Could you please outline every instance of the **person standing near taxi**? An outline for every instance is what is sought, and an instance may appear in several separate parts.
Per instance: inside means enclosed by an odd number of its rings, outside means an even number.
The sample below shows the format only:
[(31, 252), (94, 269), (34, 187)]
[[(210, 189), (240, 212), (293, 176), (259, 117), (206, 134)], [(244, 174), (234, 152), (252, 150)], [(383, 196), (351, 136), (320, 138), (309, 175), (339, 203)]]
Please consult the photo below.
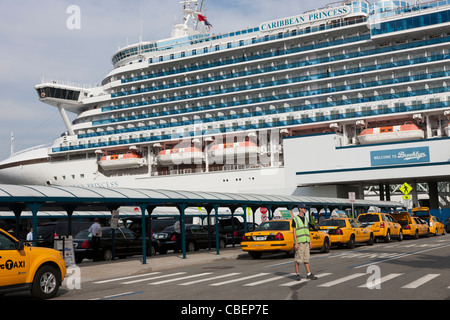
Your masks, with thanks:
[(309, 233), (310, 224), (305, 214), (307, 210), (307, 208), (303, 203), (298, 206), (298, 215), (294, 217), (292, 224), (294, 234), (294, 238), (295, 260), (294, 262), (296, 274), (296, 280), (300, 281), (301, 277), (299, 271), (299, 267), (300, 263), (303, 263), (305, 267), (307, 275), (306, 278), (311, 280), (315, 280), (319, 279), (310, 271), (310, 264), (309, 266), (311, 244), (310, 237), (310, 231)]
[(88, 230), (92, 235), (92, 243), (94, 251), (93, 261), (97, 261), (99, 260), (100, 248), (100, 243), (102, 235), (102, 228), (99, 222), (100, 222), (98, 218), (95, 218), (94, 222)]

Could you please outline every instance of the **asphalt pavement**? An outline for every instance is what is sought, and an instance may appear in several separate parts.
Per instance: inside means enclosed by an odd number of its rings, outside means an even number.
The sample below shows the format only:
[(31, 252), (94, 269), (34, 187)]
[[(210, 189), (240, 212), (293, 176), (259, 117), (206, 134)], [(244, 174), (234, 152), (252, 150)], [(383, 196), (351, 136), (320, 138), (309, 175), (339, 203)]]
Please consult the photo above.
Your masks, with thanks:
[(120, 276), (129, 276), (142, 274), (152, 272), (166, 270), (174, 268), (181, 268), (185, 266), (189, 266), (205, 264), (222, 260), (234, 260), (240, 257), (248, 257), (248, 254), (242, 251), (238, 245), (234, 248), (225, 248), (220, 250), (218, 255), (215, 249), (207, 250), (201, 250), (197, 252), (188, 252), (185, 259), (183, 259), (182, 253), (171, 253), (163, 255), (158, 254), (155, 256), (147, 256), (146, 263), (143, 265), (142, 256), (135, 256), (122, 259), (115, 259), (114, 261), (94, 262), (91, 260), (83, 260), (83, 262), (77, 265), (81, 271), (81, 282), (93, 281), (97, 281)]

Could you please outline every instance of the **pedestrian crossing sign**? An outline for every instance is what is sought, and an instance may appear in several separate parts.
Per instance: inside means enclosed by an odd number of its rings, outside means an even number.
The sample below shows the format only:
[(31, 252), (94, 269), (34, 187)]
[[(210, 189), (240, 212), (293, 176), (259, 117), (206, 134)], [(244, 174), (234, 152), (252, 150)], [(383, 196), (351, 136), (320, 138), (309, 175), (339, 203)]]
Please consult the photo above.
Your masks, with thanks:
[(399, 189), (404, 195), (408, 195), (412, 190), (413, 189), (409, 184), (405, 182)]

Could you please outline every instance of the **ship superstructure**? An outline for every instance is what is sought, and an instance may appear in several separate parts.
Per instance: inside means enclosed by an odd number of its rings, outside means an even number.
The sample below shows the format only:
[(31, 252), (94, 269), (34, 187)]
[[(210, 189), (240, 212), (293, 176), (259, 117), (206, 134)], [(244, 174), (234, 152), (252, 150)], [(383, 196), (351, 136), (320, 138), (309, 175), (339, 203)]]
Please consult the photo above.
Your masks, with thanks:
[[(372, 4), (362, 0), (332, 3), (323, 8), (289, 17), (265, 22), (256, 27), (223, 34), (212, 34), (203, 5), (195, 1), (182, 1), (184, 16), (183, 22), (175, 25), (171, 38), (158, 41), (142, 42), (118, 50), (112, 57), (113, 69), (98, 87), (84, 88), (53, 82), (45, 82), (35, 86), (40, 100), (59, 109), (68, 130), (50, 146), (18, 153), (0, 164), (0, 180), (4, 183), (99, 186), (107, 187), (124, 186), (230, 191), (281, 190), (291, 193), (298, 185), (290, 184), (285, 174), (286, 159), (283, 141), (292, 137), (309, 136), (330, 132), (336, 135), (336, 147), (358, 146), (360, 142), (358, 135), (365, 129), (401, 125), (411, 121), (424, 131), (423, 139), (445, 137), (450, 108), (448, 86), (449, 80), (450, 0), (414, 4), (404, 1), (382, 1)], [(77, 113), (76, 119), (71, 124), (65, 112)], [(327, 152), (321, 145), (306, 154)]]

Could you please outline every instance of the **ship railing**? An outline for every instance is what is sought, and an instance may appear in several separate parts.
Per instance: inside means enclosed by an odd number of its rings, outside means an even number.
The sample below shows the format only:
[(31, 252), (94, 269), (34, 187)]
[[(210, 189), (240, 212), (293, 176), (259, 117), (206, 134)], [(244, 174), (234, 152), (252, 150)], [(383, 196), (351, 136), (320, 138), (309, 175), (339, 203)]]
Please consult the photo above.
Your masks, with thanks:
[(32, 147), (27, 149), (16, 152), (15, 152), (10, 156), (15, 156), (29, 152), (35, 150), (46, 148), (50, 148), (52, 146), (51, 142), (50, 144), (46, 144)]
[(66, 86), (78, 88), (83, 89), (91, 89), (99, 86), (99, 84), (81, 84), (69, 81), (59, 80), (41, 77), (41, 84), (49, 84), (49, 83), (53, 84)]

